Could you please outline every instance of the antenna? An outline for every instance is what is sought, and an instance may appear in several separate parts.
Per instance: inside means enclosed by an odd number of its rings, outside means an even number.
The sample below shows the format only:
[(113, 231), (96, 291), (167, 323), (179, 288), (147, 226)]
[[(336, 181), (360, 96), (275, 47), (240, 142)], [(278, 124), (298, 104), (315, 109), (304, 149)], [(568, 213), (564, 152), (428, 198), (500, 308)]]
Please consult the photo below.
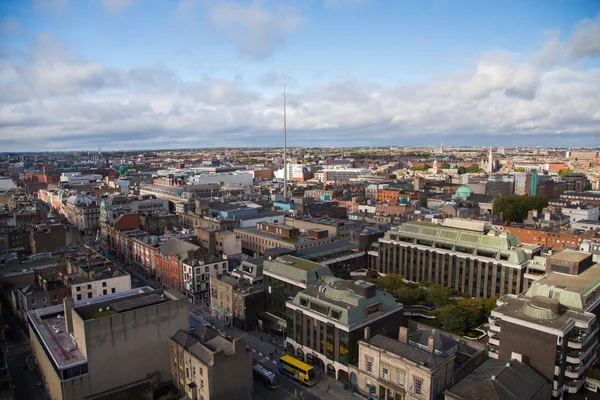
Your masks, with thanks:
[(284, 108), (283, 111), (284, 133), (284, 156), (283, 154), (284, 162), (284, 199), (287, 203), (287, 173), (288, 175), (287, 166), (287, 137), (286, 114), (286, 77), (284, 71), (283, 88), (283, 104)]

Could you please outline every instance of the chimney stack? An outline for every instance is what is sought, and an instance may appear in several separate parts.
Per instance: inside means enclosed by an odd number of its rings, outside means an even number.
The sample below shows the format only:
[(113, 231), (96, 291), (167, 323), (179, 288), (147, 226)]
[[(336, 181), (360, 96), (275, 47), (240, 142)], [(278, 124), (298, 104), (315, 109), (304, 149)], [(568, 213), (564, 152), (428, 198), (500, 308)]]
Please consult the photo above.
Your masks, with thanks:
[(66, 296), (63, 301), (64, 309), (64, 316), (66, 324), (67, 332), (69, 334), (73, 333), (73, 329), (72, 312), (74, 305), (74, 299), (70, 296)]
[(399, 329), (399, 335), (398, 340), (403, 343), (408, 344), (408, 329), (407, 327), (401, 326)]
[(434, 345), (435, 339), (435, 338), (432, 333), (428, 338), (428, 344), (427, 348), (428, 352), (433, 353), (434, 353), (435, 349), (435, 343)]
[(368, 341), (370, 338), (370, 327), (366, 326), (368, 327), (365, 327), (364, 332), (364, 337), (365, 341)]

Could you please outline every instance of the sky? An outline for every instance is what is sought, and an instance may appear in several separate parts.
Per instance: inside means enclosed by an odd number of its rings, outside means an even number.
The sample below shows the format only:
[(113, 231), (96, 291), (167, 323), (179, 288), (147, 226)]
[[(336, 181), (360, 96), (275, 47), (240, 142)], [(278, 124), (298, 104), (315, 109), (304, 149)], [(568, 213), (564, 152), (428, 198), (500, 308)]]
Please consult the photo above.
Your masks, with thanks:
[(0, 5), (0, 151), (20, 151), (160, 149), (222, 147), (283, 146), (283, 81), (286, 85), (288, 146), (313, 147), (474, 145), (513, 146), (600, 146), (600, 2), (596, 0), (475, 0), (1, 0)]

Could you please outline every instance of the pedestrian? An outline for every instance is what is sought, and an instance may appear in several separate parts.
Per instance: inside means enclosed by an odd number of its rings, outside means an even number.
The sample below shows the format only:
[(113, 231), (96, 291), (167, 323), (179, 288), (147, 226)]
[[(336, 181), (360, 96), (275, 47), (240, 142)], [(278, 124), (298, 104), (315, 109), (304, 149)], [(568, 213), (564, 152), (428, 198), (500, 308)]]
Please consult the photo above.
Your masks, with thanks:
[(263, 339), (262, 334), (260, 337), (261, 342)]

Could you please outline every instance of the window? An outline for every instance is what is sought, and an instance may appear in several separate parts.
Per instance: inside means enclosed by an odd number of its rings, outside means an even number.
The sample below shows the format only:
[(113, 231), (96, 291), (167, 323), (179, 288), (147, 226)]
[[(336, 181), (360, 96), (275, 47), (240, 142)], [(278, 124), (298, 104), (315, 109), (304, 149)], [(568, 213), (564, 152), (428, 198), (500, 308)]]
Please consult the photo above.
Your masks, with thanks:
[(200, 387), (202, 391), (204, 387), (204, 382), (201, 378), (200, 383)]
[(189, 367), (186, 367), (186, 377), (189, 379), (190, 378)]
[(88, 290), (91, 290), (92, 289), (92, 285), (90, 284), (88, 284), (87, 287)]
[(81, 300), (82, 298), (81, 299), (81, 294), (77, 294), (77, 300)]
[(202, 376), (203, 376), (203, 369), (201, 366), (199, 369), (199, 375)]
[(107, 295), (107, 289), (103, 289), (103, 295)]
[(36, 303), (35, 299), (32, 299), (31, 301), (31, 305), (35, 305)]
[(54, 295), (54, 301), (58, 301), (58, 295)]
[(106, 282), (102, 282), (102, 287), (106, 287), (107, 285), (107, 283)]
[(92, 293), (88, 293), (88, 298), (92, 298)]
[(389, 374), (389, 367), (386, 365), (385, 364), (382, 368), (382, 377), (384, 380), (388, 380)]
[(405, 372), (406, 371), (398, 369), (398, 385), (402, 387), (404, 387), (405, 379)]
[(372, 373), (372, 369), (373, 359), (374, 358), (368, 357), (366, 359), (366, 370), (368, 373)]
[(194, 365), (192, 368), (192, 373), (194, 377), (196, 374), (196, 368)]
[(423, 380), (418, 378), (414, 378), (414, 391), (415, 395), (421, 395), (422, 391), (422, 386)]
[(76, 289), (77, 292), (80, 292), (81, 291), (81, 287), (79, 286), (77, 286)]
[(113, 287), (111, 290), (111, 293), (115, 293), (116, 291), (115, 287), (114, 289)]

